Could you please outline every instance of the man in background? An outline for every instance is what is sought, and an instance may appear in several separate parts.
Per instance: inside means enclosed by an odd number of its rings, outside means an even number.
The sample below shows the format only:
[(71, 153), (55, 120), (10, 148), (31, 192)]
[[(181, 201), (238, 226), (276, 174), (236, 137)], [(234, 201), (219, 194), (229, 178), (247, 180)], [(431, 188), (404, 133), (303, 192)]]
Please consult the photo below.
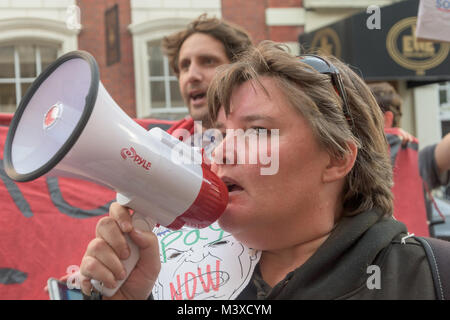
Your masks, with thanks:
[(418, 153), (418, 139), (399, 127), (402, 114), (402, 101), (393, 86), (386, 82), (368, 84), (384, 115), (385, 132), (390, 148), (391, 157), (394, 173), (394, 217), (408, 225), (408, 229), (417, 235), (429, 236), (425, 199), (423, 192), (449, 183), (450, 157), (450, 133), (437, 144), (427, 146)]
[[(210, 83), (218, 66), (232, 62), (242, 53), (249, 48), (252, 44), (249, 34), (238, 26), (217, 18), (208, 18), (204, 13), (189, 24), (185, 29), (164, 38), (162, 43), (163, 51), (168, 57), (170, 66), (179, 80), (179, 86), (181, 94), (188, 108), (190, 116), (179, 121), (167, 131), (178, 138), (188, 138), (182, 135), (187, 132), (194, 134), (194, 121), (200, 121), (204, 129), (210, 127), (206, 94)], [(181, 129), (185, 129), (182, 131), (176, 131)]]

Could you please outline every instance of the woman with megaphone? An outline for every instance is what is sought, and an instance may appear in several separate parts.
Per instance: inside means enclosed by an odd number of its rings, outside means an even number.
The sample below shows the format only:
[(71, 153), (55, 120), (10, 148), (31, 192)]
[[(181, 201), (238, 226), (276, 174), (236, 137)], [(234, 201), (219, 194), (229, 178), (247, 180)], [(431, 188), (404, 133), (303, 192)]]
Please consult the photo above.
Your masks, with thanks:
[[(286, 52), (281, 46), (271, 42), (262, 42), (257, 48), (251, 49), (235, 63), (222, 66), (214, 78), (208, 92), (209, 112), (214, 126), (223, 132), (224, 138), (214, 151), (212, 169), (228, 187), (229, 195), (228, 206), (218, 220), (220, 227), (246, 246), (261, 252), (261, 257), (249, 283), (239, 295), (237, 299), (435, 299), (440, 297), (434, 286), (432, 272), (421, 240), (408, 233), (404, 224), (393, 219), (392, 170), (383, 129), (383, 117), (367, 85), (347, 66), (335, 58), (310, 55), (295, 57)], [(141, 232), (131, 227), (128, 209), (114, 203), (111, 208), (109, 217), (102, 220), (97, 227), (97, 238), (89, 245), (81, 266), (82, 275), (102, 281), (106, 287), (113, 287), (116, 281), (124, 277), (120, 260), (128, 254), (122, 233), (129, 233), (141, 250), (141, 259), (127, 280), (112, 299), (148, 299), (160, 271), (158, 241), (151, 232)], [(261, 168), (268, 165), (260, 158), (257, 163), (237, 163), (237, 157), (242, 151), (229, 141), (237, 138), (233, 131), (239, 130), (256, 132), (258, 139), (263, 139), (276, 131), (279, 136), (276, 144), (266, 140), (266, 148), (272, 153), (279, 153), (279, 169), (272, 174), (261, 174)], [(247, 159), (259, 151), (248, 138), (245, 144)], [(88, 294), (91, 288), (89, 281), (84, 281), (83, 291)], [(443, 249), (450, 254), (450, 244), (442, 243)]]
[[(223, 20), (213, 17), (209, 18), (204, 14), (193, 21), (184, 29), (163, 39), (163, 48), (168, 57), (170, 65), (179, 80), (180, 92), (189, 110), (190, 116), (181, 120), (167, 131), (176, 137), (184, 137), (182, 133), (187, 132), (193, 135), (194, 129), (194, 123), (202, 123), (205, 128), (210, 126), (209, 122), (206, 92), (218, 66), (233, 61), (252, 44), (249, 34), (240, 27)], [(88, 278), (101, 280), (102, 285), (112, 287), (114, 283), (113, 278), (124, 281), (126, 275), (121, 274), (123, 270), (118, 263), (117, 257), (110, 257), (104, 258), (114, 264), (117, 269), (114, 275), (104, 271), (103, 264), (98, 262), (102, 259), (96, 256), (99, 247), (108, 247), (115, 248), (116, 252), (109, 251), (109, 255), (116, 255), (123, 259), (130, 255), (121, 232), (128, 233), (132, 230), (129, 237), (136, 238), (136, 242), (153, 249), (148, 250), (158, 252), (157, 242), (152, 242), (151, 238), (156, 241), (151, 233), (140, 233), (132, 228), (128, 209), (115, 203), (110, 208), (110, 217), (99, 221), (97, 235), (100, 238), (104, 237), (111, 240), (111, 244), (105, 246), (106, 242), (95, 238), (89, 246), (81, 266), (84, 275), (82, 283), (85, 293), (90, 294), (93, 287)], [(147, 268), (144, 261), (140, 260), (136, 268), (154, 270), (152, 267)], [(101, 276), (95, 277), (98, 265), (98, 272), (107, 278)], [(122, 223), (116, 224), (112, 222), (118, 219)], [(190, 141), (185, 141), (188, 145)]]

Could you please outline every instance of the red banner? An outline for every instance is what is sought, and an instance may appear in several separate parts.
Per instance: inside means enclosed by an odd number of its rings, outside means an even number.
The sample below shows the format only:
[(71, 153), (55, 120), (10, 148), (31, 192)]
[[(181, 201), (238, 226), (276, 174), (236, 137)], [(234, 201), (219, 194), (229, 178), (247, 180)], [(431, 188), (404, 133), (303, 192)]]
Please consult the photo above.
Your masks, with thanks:
[[(56, 178), (42, 177), (28, 183), (18, 183), (10, 179), (6, 174), (3, 167), (3, 149), (8, 130), (7, 126), (12, 118), (11, 114), (0, 114), (0, 209), (0, 299), (48, 299), (48, 294), (43, 290), (49, 277), (59, 278), (67, 273), (70, 266), (79, 266), (87, 244), (95, 237), (95, 227), (98, 220), (108, 212), (109, 205), (115, 198), (115, 192), (90, 182), (66, 178)], [(146, 129), (157, 126), (167, 130), (175, 121), (146, 119), (135, 120)]]
[(391, 161), (393, 165), (393, 173), (394, 185), (392, 189), (394, 196), (394, 217), (406, 225), (410, 233), (414, 233), (417, 236), (429, 236), (423, 184), (419, 173), (418, 164), (418, 141), (416, 140), (403, 145), (397, 128), (391, 128), (385, 130), (390, 147)]

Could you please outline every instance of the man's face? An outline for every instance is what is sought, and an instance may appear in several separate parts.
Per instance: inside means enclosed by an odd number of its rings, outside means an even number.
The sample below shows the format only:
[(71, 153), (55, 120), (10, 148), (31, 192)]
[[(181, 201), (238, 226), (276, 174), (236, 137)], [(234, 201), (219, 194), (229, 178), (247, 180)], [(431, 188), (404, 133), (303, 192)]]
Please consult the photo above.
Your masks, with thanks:
[(179, 82), (181, 94), (189, 109), (190, 115), (194, 120), (203, 121), (207, 120), (208, 111), (206, 94), (210, 83), (215, 73), (216, 67), (230, 62), (226, 54), (224, 46), (222, 42), (208, 35), (201, 33), (195, 33), (187, 38), (181, 46), (178, 63), (179, 71)]

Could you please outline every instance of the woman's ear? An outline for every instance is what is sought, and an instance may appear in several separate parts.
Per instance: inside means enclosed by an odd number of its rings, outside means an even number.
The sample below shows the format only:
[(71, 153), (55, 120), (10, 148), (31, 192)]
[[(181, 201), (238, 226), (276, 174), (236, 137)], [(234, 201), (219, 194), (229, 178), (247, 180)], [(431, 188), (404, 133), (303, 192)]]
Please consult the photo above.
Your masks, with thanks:
[(338, 157), (330, 156), (330, 160), (327, 167), (323, 173), (323, 182), (332, 182), (343, 178), (350, 172), (354, 165), (357, 157), (358, 149), (354, 142), (348, 142), (348, 152), (344, 155), (342, 157)]

